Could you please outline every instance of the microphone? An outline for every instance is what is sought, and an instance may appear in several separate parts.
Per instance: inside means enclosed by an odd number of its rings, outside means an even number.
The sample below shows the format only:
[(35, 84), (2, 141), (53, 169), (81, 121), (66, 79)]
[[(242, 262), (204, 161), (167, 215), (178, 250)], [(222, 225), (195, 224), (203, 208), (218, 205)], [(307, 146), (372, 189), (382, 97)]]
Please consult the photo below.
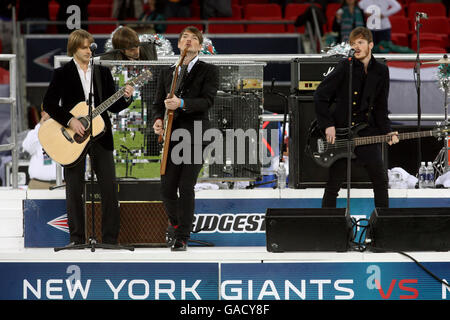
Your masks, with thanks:
[(428, 19), (428, 17), (427, 13), (421, 12), (416, 12), (416, 17), (424, 19)]
[(355, 53), (355, 49), (351, 48), (348, 53), (348, 55), (349, 57), (353, 57)]
[(93, 52), (97, 49), (97, 45), (94, 41), (93, 43), (91, 43), (89, 47), (91, 51), (92, 52)]

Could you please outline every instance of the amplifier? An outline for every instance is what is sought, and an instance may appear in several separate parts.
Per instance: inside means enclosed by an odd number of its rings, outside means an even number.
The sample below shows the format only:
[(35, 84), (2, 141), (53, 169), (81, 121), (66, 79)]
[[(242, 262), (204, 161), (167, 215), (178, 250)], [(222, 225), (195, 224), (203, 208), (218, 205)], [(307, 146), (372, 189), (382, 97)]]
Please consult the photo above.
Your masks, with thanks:
[[(160, 192), (160, 179), (117, 179), (117, 183), (118, 201), (161, 201)], [(86, 180), (85, 189), (85, 197), (86, 201), (91, 201), (91, 182)], [(99, 187), (96, 180), (94, 183), (94, 201), (100, 200), (100, 192)]]
[(300, 93), (313, 95), (317, 87), (328, 74), (333, 71), (336, 64), (342, 60), (342, 56), (326, 56), (322, 57), (295, 58), (291, 62), (291, 93)]

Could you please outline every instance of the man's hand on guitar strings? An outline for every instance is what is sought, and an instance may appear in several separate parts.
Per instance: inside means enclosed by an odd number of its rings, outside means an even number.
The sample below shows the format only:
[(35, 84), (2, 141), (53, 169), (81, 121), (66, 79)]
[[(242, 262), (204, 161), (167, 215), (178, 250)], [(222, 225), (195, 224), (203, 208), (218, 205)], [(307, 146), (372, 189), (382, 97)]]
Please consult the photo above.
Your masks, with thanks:
[(80, 136), (83, 136), (85, 132), (85, 129), (83, 125), (77, 118), (73, 117), (70, 122), (69, 124), (70, 130), (71, 128), (74, 132)]
[(386, 135), (390, 138), (389, 139), (387, 143), (390, 145), (391, 145), (395, 144), (399, 142), (398, 133), (396, 130), (395, 132), (391, 132)]
[(336, 134), (336, 130), (334, 126), (333, 126), (326, 128), (325, 133), (327, 142), (331, 144), (334, 144), (335, 142)]

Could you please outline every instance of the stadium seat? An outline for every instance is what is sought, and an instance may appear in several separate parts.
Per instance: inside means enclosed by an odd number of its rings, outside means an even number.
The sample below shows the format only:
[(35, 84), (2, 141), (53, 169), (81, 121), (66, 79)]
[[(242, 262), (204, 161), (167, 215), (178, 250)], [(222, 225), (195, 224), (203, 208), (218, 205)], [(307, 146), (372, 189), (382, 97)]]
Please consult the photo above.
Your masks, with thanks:
[(448, 52), (443, 48), (439, 47), (429, 47), (427, 46), (420, 49), (420, 53), (444, 53)]
[(116, 23), (117, 19), (109, 17), (90, 17), (89, 16), (88, 21), (111, 21), (111, 23), (105, 24), (90, 24), (88, 27), (88, 31), (93, 34), (109, 34), (116, 29), (117, 25)]
[[(442, 35), (438, 34), (428, 33), (421, 33), (420, 36), (420, 48), (431, 47), (438, 47), (446, 49), (445, 48), (446, 44), (446, 40), (443, 39)], [(416, 34), (412, 34), (411, 40), (410, 43), (410, 48), (416, 51), (417, 49), (417, 38)]]
[(445, 17), (429, 17), (428, 19), (421, 21), (422, 27), (421, 25), (420, 32), (423, 33), (430, 33), (440, 35), (443, 39), (444, 43), (444, 46), (449, 46), (448, 37), (450, 30), (448, 23), (448, 19)]
[[(286, 32), (285, 25), (283, 24), (248, 24), (246, 27), (246, 32), (251, 33), (282, 33)], [(281, 18), (277, 17), (263, 17), (261, 18), (250, 18), (247, 20), (252, 20), (256, 21), (267, 20), (267, 21), (274, 20), (281, 20)]]
[(244, 18), (247, 19), (251, 18), (272, 17), (278, 17), (282, 20), (282, 16), (281, 7), (277, 4), (269, 3), (271, 4), (250, 4), (243, 6), (244, 10)]
[[(243, 33), (244, 31), (244, 25), (242, 24), (210, 24), (208, 28), (208, 33)], [(232, 13), (233, 11), (232, 17), (219, 17), (211, 18), (208, 20), (213, 21), (226, 21), (241, 20), (242, 18), (242, 7), (237, 5), (232, 5)]]
[[(310, 5), (311, 4), (302, 4), (290, 3), (286, 6), (285, 11), (285, 15), (284, 19), (289, 21), (290, 20), (296, 20), (298, 16), (302, 14), (307, 10)], [(287, 32), (294, 32), (298, 31), (300, 33), (304, 33), (305, 31), (305, 27), (303, 26), (300, 27), (295, 30), (297, 28), (292, 24), (287, 24)]]
[(444, 16), (445, 18), (446, 14), (446, 10), (445, 6), (441, 3), (440, 2), (432, 3), (422, 3), (414, 2), (412, 3), (411, 3), (407, 6), (408, 18), (415, 18), (416, 11), (417, 12), (422, 12), (426, 13), (429, 17)]
[[(268, 20), (283, 20), (282, 16), (281, 7), (277, 4), (249, 4), (244, 7), (244, 19), (249, 20), (257, 21)], [(250, 24), (246, 26), (246, 31), (250, 33), (285, 33), (285, 24)]]
[(0, 84), (9, 84), (10, 82), (9, 71), (5, 69), (0, 67)]
[(390, 17), (389, 17), (391, 24), (392, 28), (391, 29), (391, 36), (392, 42), (398, 45), (403, 46), (409, 46), (409, 39), (411, 35), (411, 30), (410, 26), (409, 21), (406, 17), (402, 16), (392, 16)]
[(95, 4), (90, 3), (88, 7), (88, 15), (92, 17), (111, 17), (112, 15), (112, 4), (101, 4), (93, 3)]
[[(201, 31), (203, 31), (203, 25), (199, 24), (188, 23), (184, 23), (182, 24), (167, 24), (166, 32), (164, 33), (169, 33), (178, 34), (186, 27), (190, 25), (192, 25), (196, 27)], [(198, 18), (184, 18), (176, 17), (172, 17), (167, 19), (167, 21), (186, 21), (190, 20), (197, 21), (200, 19)]]
[(269, 3), (269, 0), (240, 0), (240, 5), (245, 6), (249, 4), (265, 4)]

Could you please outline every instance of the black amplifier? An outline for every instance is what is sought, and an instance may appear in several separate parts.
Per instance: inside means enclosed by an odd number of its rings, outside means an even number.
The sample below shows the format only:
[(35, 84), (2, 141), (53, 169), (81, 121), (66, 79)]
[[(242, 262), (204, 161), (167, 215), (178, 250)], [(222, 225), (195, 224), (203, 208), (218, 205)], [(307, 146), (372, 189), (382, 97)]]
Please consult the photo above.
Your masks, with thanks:
[(300, 93), (313, 95), (317, 87), (326, 76), (333, 71), (337, 63), (345, 58), (341, 56), (325, 56), (321, 57), (314, 57), (296, 58), (291, 61), (291, 93), (298, 94)]

